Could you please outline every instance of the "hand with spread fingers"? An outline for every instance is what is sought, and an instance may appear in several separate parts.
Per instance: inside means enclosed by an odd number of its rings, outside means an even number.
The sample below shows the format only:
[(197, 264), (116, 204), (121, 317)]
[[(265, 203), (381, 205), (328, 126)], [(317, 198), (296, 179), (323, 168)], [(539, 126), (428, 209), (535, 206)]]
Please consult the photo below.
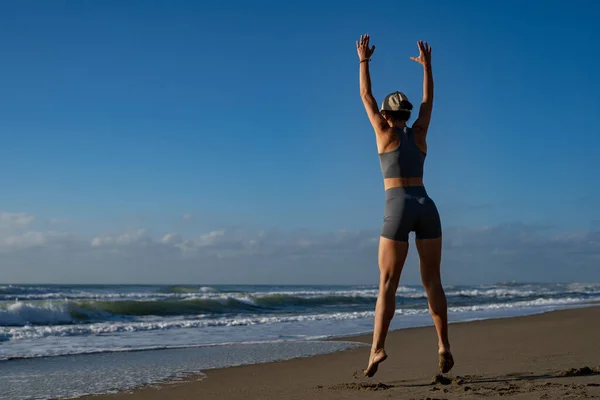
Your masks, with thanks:
[(418, 57), (410, 57), (410, 59), (423, 65), (424, 66), (430, 65), (431, 61), (431, 48), (427, 42), (422, 41), (418, 41), (417, 46), (418, 44), (419, 51), (420, 53)]
[(356, 42), (357, 50), (360, 61), (368, 61), (374, 52), (375, 48), (374, 44), (370, 49), (369, 46), (370, 35), (365, 33), (365, 35), (361, 35), (360, 39)]

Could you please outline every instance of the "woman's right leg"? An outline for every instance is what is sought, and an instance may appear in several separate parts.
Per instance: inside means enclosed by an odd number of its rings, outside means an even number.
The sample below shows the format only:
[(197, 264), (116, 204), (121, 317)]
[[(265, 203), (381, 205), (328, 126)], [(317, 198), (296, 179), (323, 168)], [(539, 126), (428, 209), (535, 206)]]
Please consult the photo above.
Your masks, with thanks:
[(379, 253), (378, 257), (379, 261), (380, 276), (379, 291), (376, 305), (372, 348), (367, 369), (363, 372), (366, 376), (371, 377), (376, 373), (379, 363), (383, 361), (387, 358), (384, 348), (386, 338), (390, 323), (395, 313), (396, 299), (396, 291), (398, 287), (400, 277), (408, 251), (408, 241), (394, 241), (381, 236), (379, 246)]

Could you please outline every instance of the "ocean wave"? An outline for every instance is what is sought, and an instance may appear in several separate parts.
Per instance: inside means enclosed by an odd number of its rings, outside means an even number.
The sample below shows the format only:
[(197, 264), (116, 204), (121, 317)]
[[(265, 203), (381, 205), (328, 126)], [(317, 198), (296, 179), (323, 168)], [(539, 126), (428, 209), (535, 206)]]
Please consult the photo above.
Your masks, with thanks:
[[(33, 339), (50, 336), (79, 336), (109, 334), (128, 332), (136, 332), (184, 328), (229, 327), (281, 323), (327, 320), (344, 320), (371, 317), (375, 314), (372, 310), (362, 312), (326, 313), (303, 315), (275, 316), (267, 316), (251, 315), (244, 317), (221, 318), (211, 319), (184, 319), (174, 318), (169, 320), (140, 322), (133, 322), (117, 321), (100, 323), (52, 326), (27, 326), (19, 328), (0, 328), (0, 337), (11, 339)], [(403, 313), (413, 314), (428, 312), (423, 308), (422, 310), (407, 310)]]
[(290, 296), (276, 293), (257, 296), (245, 295), (235, 297), (227, 296), (216, 298), (160, 299), (152, 300), (84, 301), (49, 301), (38, 303), (18, 301), (0, 306), (0, 326), (49, 325), (54, 325), (83, 322), (91, 323), (106, 320), (114, 320), (120, 318), (154, 316), (162, 317), (234, 314), (287, 313), (310, 308), (375, 304), (376, 297), (344, 296), (304, 297)]
[(507, 298), (509, 299), (521, 297), (528, 297), (543, 294), (555, 294), (556, 292), (552, 293), (548, 292), (544, 293), (540, 293), (540, 291), (530, 290), (509, 289), (499, 288), (492, 288), (488, 289), (467, 289), (450, 291), (445, 294), (449, 297), (458, 297), (481, 298)]
[(30, 294), (41, 294), (50, 292), (58, 290), (56, 288), (48, 286), (34, 286), (12, 285), (0, 285), (0, 296)]
[(456, 306), (447, 308), (449, 312), (455, 312), (459, 313), (464, 312), (489, 311), (505, 309), (528, 308), (569, 305), (583, 303), (587, 301), (598, 301), (600, 298), (592, 298), (592, 299), (577, 297), (568, 297), (566, 298), (537, 298), (532, 300), (501, 303), (495, 303), (478, 305)]
[[(362, 311), (375, 305), (378, 289), (271, 292), (237, 293), (226, 293), (215, 291), (208, 287), (202, 292), (191, 295), (173, 294), (155, 297), (102, 297), (95, 299), (66, 299), (56, 300), (0, 302), (0, 326), (55, 325), (125, 320), (129, 321), (145, 317), (173, 317), (177, 316), (214, 317), (225, 315), (312, 313), (325, 309), (333, 311)], [(600, 295), (597, 286), (572, 286), (569, 291), (556, 292), (551, 290), (541, 291), (492, 288), (482, 289), (458, 289), (447, 293), (449, 305), (466, 306), (474, 305), (486, 307), (490, 303), (499, 303), (516, 304), (520, 301), (533, 301), (539, 298), (552, 302), (568, 297), (577, 297), (582, 301), (589, 300), (595, 295)], [(405, 308), (418, 308), (426, 305), (426, 296), (424, 292), (414, 291), (398, 291), (397, 298), (398, 305)]]
[(509, 299), (515, 299), (528, 297), (545, 296), (563, 296), (576, 294), (579, 295), (600, 295), (600, 284), (592, 283), (546, 284), (528, 284), (509, 282), (486, 286), (482, 285), (477, 287), (453, 288), (455, 290), (447, 290), (445, 294), (449, 297), (490, 298)]
[[(293, 315), (254, 315), (223, 317), (209, 317), (205, 315), (191, 318), (181, 317), (173, 317), (144, 321), (107, 321), (92, 323), (66, 324), (50, 326), (28, 325), (24, 326), (0, 327), (0, 341), (28, 339), (35, 339), (52, 336), (82, 336), (163, 330), (192, 328), (229, 327), (239, 327), (252, 325), (279, 324), (301, 322), (347, 320), (374, 317), (374, 310), (367, 311), (319, 313)], [(526, 301), (519, 301), (511, 303), (496, 303), (477, 305), (453, 306), (448, 308), (448, 312), (460, 314), (467, 313), (530, 308), (544, 308), (579, 304), (586, 300), (576, 297), (553, 299), (539, 298)], [(426, 314), (430, 311), (425, 307), (419, 308), (397, 308), (396, 315), (413, 315)], [(57, 318), (64, 318), (64, 315), (59, 313)], [(600, 300), (600, 297), (592, 300)]]
[[(199, 288), (177, 286), (155, 292), (134, 292), (124, 293), (120, 292), (94, 293), (88, 291), (68, 292), (60, 292), (22, 293), (18, 295), (10, 294), (0, 294), (0, 301), (38, 301), (69, 300), (112, 301), (141, 300), (139, 301), (196, 299), (209, 300), (224, 300), (230, 298), (256, 298), (271, 297), (310, 298), (335, 298), (344, 297), (358, 299), (358, 302), (362, 298), (376, 299), (379, 291), (377, 288), (365, 289), (337, 290), (307, 290), (252, 292), (224, 292), (208, 287)], [(447, 291), (447, 296), (470, 297), (522, 297), (536, 295), (537, 291), (529, 290), (524, 291), (503, 289), (464, 289), (460, 290)], [(397, 292), (398, 298), (413, 299), (426, 299), (426, 294), (423, 289), (407, 288), (400, 287)]]
[[(31, 291), (18, 289), (4, 293), (0, 292), (0, 301), (73, 300), (143, 300), (172, 299), (225, 299), (229, 297), (261, 297), (275, 295), (306, 297), (346, 296), (353, 297), (376, 297), (379, 289), (345, 290), (301, 290), (252, 292), (236, 291), (225, 291), (207, 286), (200, 287), (188, 286), (169, 286), (153, 291), (143, 291), (123, 292), (119, 291), (101, 292), (93, 292), (89, 290), (35, 290)], [(401, 288), (397, 292), (408, 297), (414, 296), (419, 297), (424, 296), (424, 292), (409, 288)]]
[(593, 295), (600, 294), (600, 283), (570, 283), (566, 285), (565, 292), (569, 293), (578, 294), (584, 294)]
[(5, 309), (0, 309), (0, 326), (23, 326), (28, 324), (45, 325), (53, 325), (69, 323), (73, 321), (72, 317), (67, 309), (58, 304), (48, 304), (44, 306), (40, 306), (19, 302), (10, 305)]
[[(293, 297), (319, 298), (332, 297), (377, 298), (378, 286), (360, 286), (344, 288), (322, 288), (282, 287), (261, 291), (254, 287), (240, 287), (232, 286), (225, 288), (214, 286), (186, 285), (148, 286), (52, 286), (0, 285), (0, 302), (17, 301), (87, 300), (94, 301), (153, 300), (206, 299), (222, 300), (229, 298), (241, 298), (246, 297), (255, 298), (279, 295)], [(450, 297), (481, 299), (513, 299), (542, 295), (548, 296), (573, 294), (592, 295), (600, 295), (600, 283), (536, 284), (505, 282), (492, 285), (466, 286), (447, 286), (446, 295)], [(397, 292), (399, 298), (410, 299), (425, 299), (426, 295), (422, 287), (400, 286)]]
[(184, 315), (200, 315), (208, 313), (247, 312), (257, 309), (257, 306), (234, 299), (220, 301), (196, 299), (187, 301), (183, 300), (159, 300), (137, 301), (132, 300), (110, 301), (79, 301), (47, 302), (40, 304), (36, 304), (20, 302), (15, 302), (0, 309), (0, 326), (49, 325), (56, 325), (81, 322), (94, 322), (106, 320), (113, 320), (126, 317), (160, 316), (164, 317)]
[(179, 293), (183, 294), (202, 293), (218, 293), (221, 291), (213, 287), (207, 286), (198, 287), (198, 286), (173, 285), (172, 285), (168, 286), (160, 289), (159, 292), (166, 293)]

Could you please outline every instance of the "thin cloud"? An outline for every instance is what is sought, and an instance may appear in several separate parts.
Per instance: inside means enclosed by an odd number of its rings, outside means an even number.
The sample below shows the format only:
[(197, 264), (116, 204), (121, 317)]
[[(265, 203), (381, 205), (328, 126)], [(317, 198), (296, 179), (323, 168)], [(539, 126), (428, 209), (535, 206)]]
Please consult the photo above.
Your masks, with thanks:
[(34, 222), (35, 216), (30, 214), (24, 213), (18, 213), (0, 212), (0, 225), (7, 226), (25, 226), (30, 224)]
[[(163, 282), (234, 283), (377, 283), (378, 276), (377, 257), (379, 230), (338, 230), (329, 232), (266, 230), (220, 229), (195, 235), (186, 235), (181, 232), (152, 233), (144, 228), (85, 237), (73, 232), (23, 230), (28, 216), (4, 213), (3, 221), (10, 220), (14, 228), (0, 230), (0, 274), (4, 281), (25, 282), (58, 282), (65, 283), (88, 282), (125, 283)], [(471, 228), (445, 228), (442, 272), (445, 282), (453, 284), (503, 281), (600, 280), (600, 229), (569, 232), (559, 231), (550, 226), (513, 223), (494, 226)], [(402, 277), (404, 283), (419, 283), (418, 259), (411, 235), (410, 253)]]

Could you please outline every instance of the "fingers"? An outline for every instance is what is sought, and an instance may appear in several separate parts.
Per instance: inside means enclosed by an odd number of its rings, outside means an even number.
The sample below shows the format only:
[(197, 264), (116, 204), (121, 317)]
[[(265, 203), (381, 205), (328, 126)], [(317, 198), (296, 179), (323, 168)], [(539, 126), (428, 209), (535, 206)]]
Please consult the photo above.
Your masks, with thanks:
[(360, 36), (359, 41), (357, 41), (357, 46), (364, 46), (368, 48), (370, 36), (369, 34), (364, 34)]
[(421, 41), (421, 40), (417, 42), (419, 49), (422, 53), (429, 54), (431, 53), (431, 46), (425, 41)]
[[(428, 42), (421, 40), (420, 39), (417, 43), (418, 48), (420, 53), (418, 57), (410, 57), (411, 61), (415, 61), (420, 63), (425, 61), (431, 54), (432, 49)], [(359, 39), (356, 43), (357, 49), (366, 48), (368, 54), (373, 54), (375, 50), (375, 44), (369, 48), (370, 34), (362, 34)]]

